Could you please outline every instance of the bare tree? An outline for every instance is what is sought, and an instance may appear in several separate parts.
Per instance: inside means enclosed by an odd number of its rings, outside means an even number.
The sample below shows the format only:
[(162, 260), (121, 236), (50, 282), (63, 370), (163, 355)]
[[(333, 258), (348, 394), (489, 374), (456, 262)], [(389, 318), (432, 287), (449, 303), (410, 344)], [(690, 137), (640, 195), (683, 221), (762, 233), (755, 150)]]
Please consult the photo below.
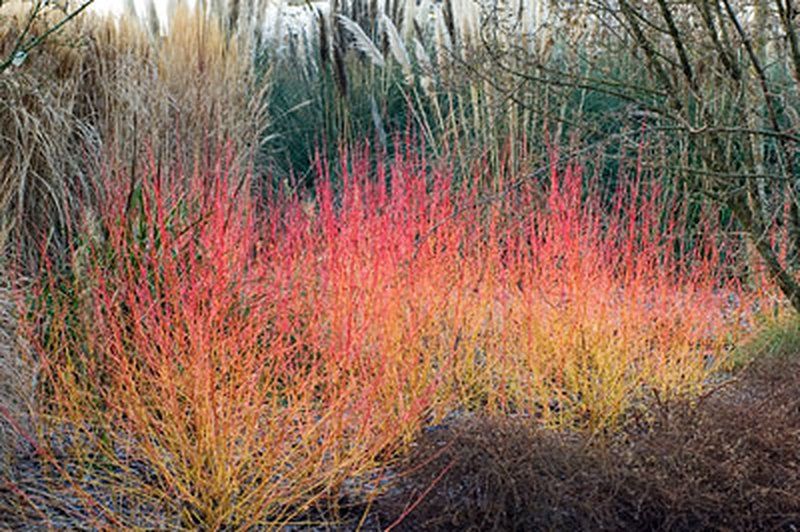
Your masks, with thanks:
[[(800, 285), (794, 275), (800, 263), (800, 50), (800, 7), (795, 0), (587, 0), (570, 2), (565, 11), (561, 2), (551, 2), (554, 23), (567, 28), (560, 46), (569, 51), (571, 60), (558, 62), (519, 46), (496, 46), (497, 40), (485, 41), (494, 66), (512, 74), (532, 91), (544, 84), (601, 93), (625, 103), (632, 117), (644, 116), (681, 145), (682, 156), (671, 163), (679, 174), (709, 197), (718, 200), (732, 212), (775, 281), (795, 309), (800, 312)], [(775, 227), (783, 227), (789, 235), (789, 250), (782, 250), (768, 237)], [(609, 68), (609, 58), (627, 57), (637, 71)]]

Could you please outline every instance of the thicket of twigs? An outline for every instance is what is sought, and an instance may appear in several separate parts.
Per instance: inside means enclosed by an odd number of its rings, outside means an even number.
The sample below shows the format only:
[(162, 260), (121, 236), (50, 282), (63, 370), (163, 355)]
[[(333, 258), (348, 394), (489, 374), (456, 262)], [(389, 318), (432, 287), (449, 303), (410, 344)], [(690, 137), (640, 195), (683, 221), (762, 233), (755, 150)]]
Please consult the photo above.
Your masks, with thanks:
[(208, 529), (325, 526), (416, 529), (665, 528), (790, 528), (799, 524), (797, 362), (789, 356), (798, 336), (794, 322), (798, 223), (796, 110), (800, 65), (794, 0), (582, 3), (518, 1), (489, 6), (471, 0), (345, 1), (296, 5), (251, 0), (172, 5), (168, 20), (159, 20), (154, 8), (113, 21), (52, 2), (0, 2), (0, 510), (2, 526)]

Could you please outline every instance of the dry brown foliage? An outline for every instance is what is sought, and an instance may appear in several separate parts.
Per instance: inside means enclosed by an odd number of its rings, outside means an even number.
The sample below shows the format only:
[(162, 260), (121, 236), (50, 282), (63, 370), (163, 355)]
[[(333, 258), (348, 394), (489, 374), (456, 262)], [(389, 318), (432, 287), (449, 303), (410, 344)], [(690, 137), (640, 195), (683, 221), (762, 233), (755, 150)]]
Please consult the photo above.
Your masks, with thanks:
[[(237, 26), (239, 18), (221, 20), (213, 11), (191, 11), (181, 4), (176, 8), (164, 34), (152, 34), (145, 22), (128, 16), (118, 21), (89, 14), (79, 16), (31, 52), (22, 64), (0, 73), (0, 218), (0, 229), (9, 232), (8, 246), (26, 255), (30, 262), (45, 239), (57, 249), (67, 244), (79, 198), (84, 206), (96, 189), (89, 176), (102, 175), (96, 169), (101, 158), (133, 161), (149, 148), (164, 158), (182, 153), (188, 166), (203, 147), (230, 141), (243, 158), (250, 158), (266, 123), (263, 92), (266, 86), (257, 82), (250, 57), (257, 33), (250, 23)], [(0, 57), (10, 51), (28, 19), (25, 2), (10, 2), (0, 6)], [(49, 27), (46, 16), (35, 20), (29, 35), (37, 36)], [(147, 147), (136, 141), (142, 138), (150, 139)]]
[(407, 514), (397, 525), (397, 530), (706, 530), (793, 530), (800, 525), (800, 361), (774, 359), (754, 365), (737, 378), (699, 400), (662, 404), (657, 401), (632, 418), (624, 431), (603, 441), (591, 441), (582, 435), (548, 432), (523, 419), (472, 419), (426, 434), (406, 463), (407, 473), (402, 490), (379, 503), (384, 523), (390, 523)]

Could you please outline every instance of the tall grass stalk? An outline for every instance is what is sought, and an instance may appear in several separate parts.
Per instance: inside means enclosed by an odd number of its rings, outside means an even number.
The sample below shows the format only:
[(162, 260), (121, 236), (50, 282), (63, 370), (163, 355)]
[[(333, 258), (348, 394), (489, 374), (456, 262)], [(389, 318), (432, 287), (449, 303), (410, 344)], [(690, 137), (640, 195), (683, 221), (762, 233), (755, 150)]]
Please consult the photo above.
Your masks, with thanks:
[[(274, 114), (280, 115), (269, 136), (269, 156), (285, 174), (290, 168), (305, 168), (319, 146), (327, 142), (327, 157), (336, 157), (336, 148), (327, 139), (335, 138), (349, 142), (364, 135), (391, 141), (394, 132), (404, 132), (410, 124), (424, 135), (429, 153), (456, 161), (458, 174), (468, 179), (472, 164), (478, 159), (498, 169), (502, 163), (519, 169), (535, 155), (540, 163), (547, 159), (547, 147), (541, 134), (547, 128), (559, 143), (581, 140), (597, 143), (596, 107), (617, 104), (543, 79), (534, 90), (523, 91), (519, 72), (539, 73), (531, 64), (553, 66), (573, 62), (585, 70), (586, 59), (580, 50), (592, 51), (591, 40), (600, 35), (602, 27), (587, 16), (586, 6), (565, 7), (538, 0), (523, 0), (487, 6), (478, 1), (412, 2), (400, 1), (374, 2), (355, 0), (305, 10), (282, 3), (271, 23), (267, 46), (258, 63), (277, 67), (271, 104)], [(623, 115), (599, 121), (615, 133), (634, 125)], [(618, 67), (617, 58), (609, 58), (609, 63)], [(571, 47), (573, 37), (581, 44)]]

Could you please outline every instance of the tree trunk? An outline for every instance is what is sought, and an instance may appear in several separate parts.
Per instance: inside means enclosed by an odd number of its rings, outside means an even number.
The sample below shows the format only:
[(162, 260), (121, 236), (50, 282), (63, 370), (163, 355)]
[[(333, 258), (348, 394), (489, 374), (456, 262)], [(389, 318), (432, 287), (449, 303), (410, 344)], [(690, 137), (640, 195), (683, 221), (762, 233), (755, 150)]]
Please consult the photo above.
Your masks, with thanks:
[(779, 259), (766, 236), (766, 229), (753, 214), (745, 198), (737, 195), (726, 202), (751, 239), (759, 254), (764, 261), (770, 274), (790, 303), (795, 310), (800, 313), (800, 285), (781, 264)]

